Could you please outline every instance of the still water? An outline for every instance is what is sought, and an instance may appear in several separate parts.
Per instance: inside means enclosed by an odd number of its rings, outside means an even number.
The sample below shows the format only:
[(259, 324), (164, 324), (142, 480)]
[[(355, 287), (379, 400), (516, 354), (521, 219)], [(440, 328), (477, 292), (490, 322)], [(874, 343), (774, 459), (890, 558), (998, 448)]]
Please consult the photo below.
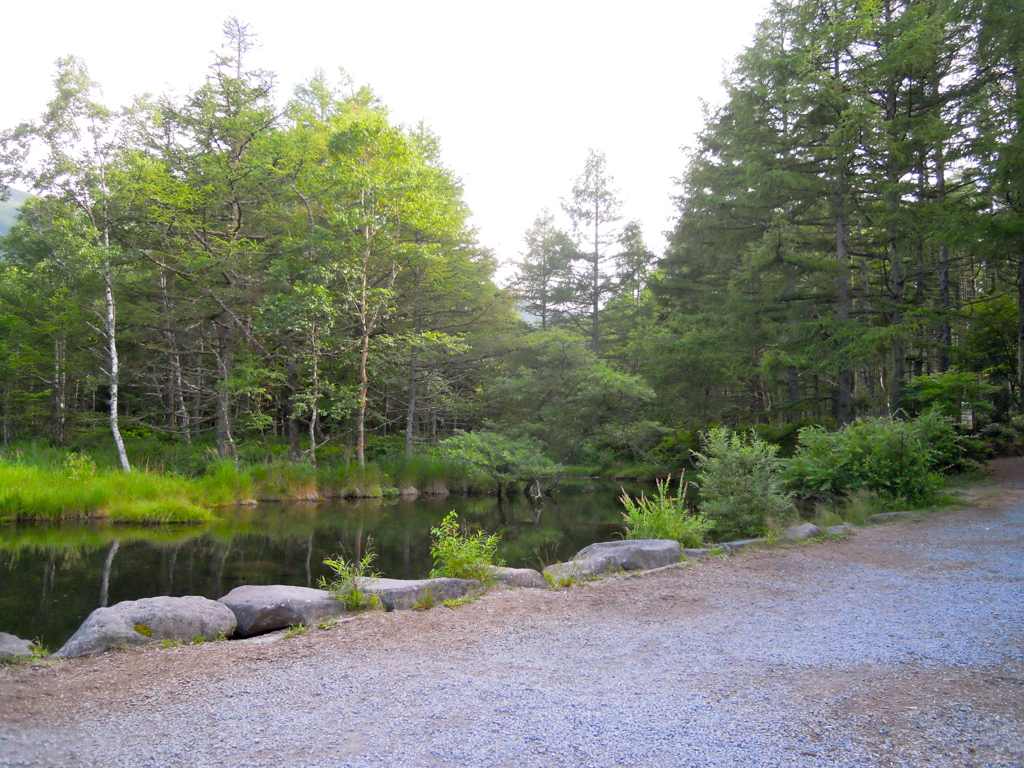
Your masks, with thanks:
[(479, 497), (411, 501), (376, 500), (267, 505), (220, 511), (220, 521), (204, 526), (160, 526), (138, 527), (90, 524), (0, 526), (0, 630), (39, 642), (56, 651), (93, 609), (121, 601), (161, 595), (200, 595), (215, 599), (242, 584), (281, 584), (316, 587), (321, 577), (331, 575), (322, 560), (339, 554), (349, 558), (364, 555), (368, 543), (377, 554), (374, 569), (391, 578), (425, 578), (431, 568), (430, 531), (453, 508), (473, 528), (502, 534), (498, 554), (509, 566), (538, 568), (571, 557), (585, 545), (619, 536), (623, 529), (617, 486), (598, 486), (595, 493), (559, 493), (536, 504), (522, 495), (513, 501)]

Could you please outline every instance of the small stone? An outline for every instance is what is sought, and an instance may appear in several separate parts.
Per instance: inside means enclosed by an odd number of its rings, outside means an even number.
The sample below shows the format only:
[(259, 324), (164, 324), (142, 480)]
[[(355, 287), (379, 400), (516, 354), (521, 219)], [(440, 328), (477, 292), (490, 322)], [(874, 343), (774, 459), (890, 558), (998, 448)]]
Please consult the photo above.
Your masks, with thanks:
[(869, 515), (868, 520), (875, 523), (884, 522), (909, 516), (911, 513), (908, 511), (895, 511), (891, 512), (888, 512)]
[(754, 539), (739, 540), (728, 542), (719, 543), (716, 546), (726, 551), (735, 551), (755, 545), (764, 543), (766, 539), (760, 538), (752, 538)]
[(0, 632), (0, 662), (16, 661), (31, 657), (33, 643), (28, 640), (24, 640), (8, 633)]
[(707, 548), (682, 548), (681, 553), (682, 557), (686, 559), (701, 559), (708, 556), (711, 552), (711, 549)]
[(790, 526), (786, 529), (785, 538), (792, 540), (802, 540), (816, 537), (821, 535), (821, 529), (817, 526), (811, 523)]
[(836, 535), (848, 533), (856, 533), (856, 528), (848, 524), (839, 524), (841, 525), (829, 526), (824, 529), (826, 533)]
[(489, 570), (490, 577), (499, 584), (513, 588), (532, 588), (547, 589), (549, 585), (541, 573), (533, 569), (525, 568), (515, 568), (492, 566)]
[(560, 583), (581, 581), (612, 573), (621, 570), (618, 560), (614, 556), (606, 554), (599, 554), (588, 558), (576, 559), (563, 563), (559, 563), (548, 566), (544, 569), (544, 576), (556, 584)]

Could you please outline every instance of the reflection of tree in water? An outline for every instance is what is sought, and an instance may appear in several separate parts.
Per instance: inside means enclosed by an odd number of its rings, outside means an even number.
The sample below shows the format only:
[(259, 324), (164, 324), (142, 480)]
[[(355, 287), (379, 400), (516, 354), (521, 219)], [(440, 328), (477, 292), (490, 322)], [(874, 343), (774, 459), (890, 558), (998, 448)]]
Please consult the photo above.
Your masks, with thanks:
[(120, 546), (120, 541), (115, 538), (104, 560), (101, 577), (100, 596), (99, 607), (106, 607), (108, 604), (110, 575), (114, 558)]

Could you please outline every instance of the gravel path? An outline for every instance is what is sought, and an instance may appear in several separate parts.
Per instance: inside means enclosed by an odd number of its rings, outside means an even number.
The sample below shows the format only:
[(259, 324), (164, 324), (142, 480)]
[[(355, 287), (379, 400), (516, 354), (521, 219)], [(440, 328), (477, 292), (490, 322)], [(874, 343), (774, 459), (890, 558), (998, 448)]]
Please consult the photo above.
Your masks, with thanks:
[(0, 766), (759, 766), (1024, 766), (1024, 483), (1024, 463), (1017, 459), (997, 465), (1003, 483), (983, 489), (989, 501), (980, 506), (862, 530), (848, 541), (773, 548), (634, 578), (618, 578), (559, 592), (497, 592), (457, 609), (370, 615), (292, 638), (273, 635), (251, 640), (121, 653), (0, 671)]

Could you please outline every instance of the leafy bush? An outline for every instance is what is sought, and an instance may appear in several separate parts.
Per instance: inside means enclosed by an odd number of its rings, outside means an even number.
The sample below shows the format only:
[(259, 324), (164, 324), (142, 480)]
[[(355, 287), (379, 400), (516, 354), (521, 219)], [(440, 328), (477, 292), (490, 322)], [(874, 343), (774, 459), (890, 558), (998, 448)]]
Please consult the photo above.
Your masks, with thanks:
[(458, 434), (441, 442), (439, 448), (441, 457), (452, 462), (465, 464), (487, 474), (496, 483), (499, 495), (509, 486), (517, 482), (527, 483), (537, 478), (556, 473), (560, 468), (545, 456), (539, 443), (529, 438), (514, 439), (496, 432), (475, 432)]
[(959, 452), (958, 439), (952, 422), (934, 410), (911, 422), (899, 421), (884, 417), (859, 420), (833, 433), (820, 428), (809, 428), (802, 431), (798, 451), (788, 464), (785, 475), (790, 488), (803, 497), (834, 498), (864, 489), (883, 497), (904, 499), (911, 503), (919, 503), (930, 497), (941, 483), (937, 470), (955, 463)]
[(700, 473), (701, 509), (703, 515), (716, 521), (714, 530), (717, 538), (722, 541), (754, 535), (763, 532), (770, 520), (792, 516), (794, 510), (790, 495), (785, 491), (781, 474), (783, 463), (776, 455), (779, 448), (753, 435), (748, 437), (725, 428), (714, 428), (703, 434), (704, 453), (695, 453)]
[(378, 602), (377, 596), (368, 594), (360, 590), (362, 579), (379, 577), (380, 573), (372, 571), (372, 564), (376, 557), (376, 553), (372, 551), (372, 541), (368, 540), (364, 556), (360, 559), (348, 560), (340, 556), (325, 559), (323, 563), (334, 571), (334, 578), (329, 581), (321, 576), (320, 585), (331, 592), (334, 597), (343, 603), (347, 610), (357, 611), (375, 607)]
[(681, 480), (675, 497), (669, 496), (670, 476), (663, 482), (657, 480), (657, 494), (651, 499), (642, 494), (634, 501), (623, 489), (621, 500), (626, 509), (623, 515), (627, 528), (626, 537), (630, 539), (666, 539), (678, 541), (683, 548), (697, 548), (702, 546), (704, 537), (714, 527), (715, 522), (698, 513), (690, 513), (684, 505), (688, 484)]
[(998, 391), (998, 387), (990, 384), (976, 373), (964, 372), (952, 368), (946, 372), (917, 376), (907, 384), (903, 402), (914, 412), (921, 412), (936, 409), (946, 416), (958, 419), (965, 405), (976, 413), (992, 411), (991, 397)]
[(494, 562), (500, 535), (472, 534), (462, 529), (455, 511), (451, 511), (443, 520), (439, 526), (430, 530), (433, 538), (430, 553), (434, 560), (434, 567), (430, 573), (431, 578), (442, 577), (484, 580), (488, 577), (489, 568), (493, 565), (501, 565), (503, 562)]

